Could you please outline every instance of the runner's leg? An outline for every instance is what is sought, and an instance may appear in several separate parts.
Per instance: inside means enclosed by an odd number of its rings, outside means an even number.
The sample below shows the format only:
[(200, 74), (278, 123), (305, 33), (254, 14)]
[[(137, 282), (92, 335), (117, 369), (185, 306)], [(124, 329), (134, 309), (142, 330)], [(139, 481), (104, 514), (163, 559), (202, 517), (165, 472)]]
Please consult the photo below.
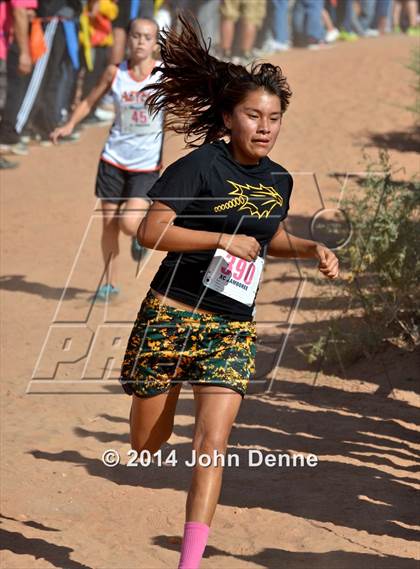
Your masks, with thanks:
[(103, 226), (102, 230), (101, 245), (106, 274), (105, 282), (115, 286), (117, 281), (117, 272), (116, 259), (119, 253), (119, 220), (118, 218), (119, 204), (102, 200), (101, 199)]
[(151, 397), (139, 397), (133, 394), (130, 415), (130, 440), (132, 448), (138, 452), (145, 450), (149, 450), (152, 454), (158, 451), (164, 442), (168, 440), (172, 433), (174, 421), (174, 417), (179, 394), (182, 385), (180, 382), (168, 392)]
[(148, 200), (140, 198), (130, 198), (121, 206), (120, 211), (119, 226), (121, 231), (125, 234), (131, 236), (136, 236), (138, 228), (142, 219), (147, 212), (150, 203)]
[[(178, 569), (195, 569), (199, 567), (207, 542), (211, 523), (220, 494), (223, 470), (223, 465), (216, 462), (217, 465), (211, 463), (208, 467), (201, 466), (197, 464), (194, 468), (191, 486), (188, 495), (186, 506), (186, 519)], [(193, 385), (194, 395), (196, 406), (195, 429), (193, 441), (193, 448), (196, 452), (196, 458), (202, 454), (208, 454), (212, 457), (215, 450), (220, 454), (225, 455), (229, 435), (241, 403), (242, 399), (241, 395), (230, 389), (216, 386)]]
[[(201, 452), (212, 456), (215, 449), (221, 454), (225, 453), (230, 433), (241, 404), (242, 398), (240, 394), (228, 388), (208, 385), (193, 385), (194, 396), (196, 405), (195, 418), (195, 428), (192, 446), (198, 457)], [(186, 506), (186, 521), (197, 521), (210, 525), (213, 517), (220, 494), (223, 471), (223, 466), (214, 466), (204, 467), (197, 465), (194, 469), (191, 486), (188, 494)]]

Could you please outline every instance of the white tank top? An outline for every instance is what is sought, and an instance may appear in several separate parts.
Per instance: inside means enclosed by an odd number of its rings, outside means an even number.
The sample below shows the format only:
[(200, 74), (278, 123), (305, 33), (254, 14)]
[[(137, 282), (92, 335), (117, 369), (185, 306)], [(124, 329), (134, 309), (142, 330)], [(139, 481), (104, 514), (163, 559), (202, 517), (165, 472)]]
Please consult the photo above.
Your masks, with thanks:
[[(159, 112), (153, 119), (144, 104), (144, 102), (150, 92), (138, 92), (145, 86), (159, 81), (161, 74), (149, 75), (144, 81), (139, 81), (134, 78), (128, 68), (128, 62), (124, 61), (119, 66), (114, 78), (111, 88), (116, 113), (114, 122), (102, 153), (101, 158), (119, 168), (130, 171), (139, 172), (155, 171), (161, 169), (161, 153), (163, 138), (163, 113)], [(155, 66), (159, 66), (161, 62), (157, 61)]]

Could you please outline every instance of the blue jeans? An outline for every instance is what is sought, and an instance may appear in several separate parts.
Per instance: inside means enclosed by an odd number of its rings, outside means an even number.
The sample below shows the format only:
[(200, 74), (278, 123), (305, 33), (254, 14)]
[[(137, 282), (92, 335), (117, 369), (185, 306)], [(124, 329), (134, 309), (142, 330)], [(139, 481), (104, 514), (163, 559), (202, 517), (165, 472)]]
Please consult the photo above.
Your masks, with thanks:
[(337, 29), (338, 25), (338, 20), (337, 7), (334, 5), (328, 0), (327, 0), (325, 4), (325, 8), (327, 11), (332, 21), (333, 24)]
[(293, 11), (292, 19), (295, 38), (301, 41), (305, 41), (308, 43), (321, 41), (325, 36), (325, 32), (322, 20), (323, 1), (318, 0), (296, 0), (296, 1)]
[[(359, 35), (363, 35), (366, 31), (368, 29), (372, 27), (375, 14), (377, 0), (360, 0), (361, 15), (358, 17), (353, 9), (352, 3), (350, 0), (346, 0), (343, 24), (345, 31), (349, 32), (354, 31)], [(378, 0), (381, 2), (384, 0)]]
[(379, 18), (386, 17), (390, 18), (392, 14), (392, 10), (391, 5), (392, 4), (391, 0), (380, 0), (379, 2), (378, 0), (376, 7), (375, 17), (376, 23)]
[(353, 4), (353, 0), (343, 0), (344, 8), (343, 21), (342, 19), (341, 25), (343, 29), (347, 32), (352, 32), (353, 28), (354, 15)]
[(375, 14), (376, 5), (378, 0), (360, 0), (361, 10), (361, 14), (359, 18), (359, 22), (364, 31), (372, 27)]
[(277, 42), (285, 44), (289, 42), (289, 31), (288, 16), (289, 0), (271, 0), (272, 6), (272, 12), (273, 16), (272, 25), (274, 38)]

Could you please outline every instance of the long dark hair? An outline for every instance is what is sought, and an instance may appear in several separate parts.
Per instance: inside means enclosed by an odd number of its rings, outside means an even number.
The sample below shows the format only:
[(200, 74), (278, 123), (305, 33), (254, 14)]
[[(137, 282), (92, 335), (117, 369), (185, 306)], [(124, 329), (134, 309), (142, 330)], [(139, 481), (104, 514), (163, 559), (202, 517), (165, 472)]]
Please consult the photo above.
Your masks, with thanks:
[(223, 113), (231, 113), (236, 105), (243, 101), (249, 92), (261, 88), (279, 97), (282, 115), (286, 110), (292, 93), (280, 67), (267, 63), (253, 63), (249, 72), (244, 66), (222, 61), (209, 54), (211, 44), (206, 44), (200, 27), (196, 21), (197, 30), (180, 14), (181, 29), (179, 33), (174, 29), (160, 31), (158, 42), (163, 66), (156, 68), (155, 72), (160, 71), (162, 75), (159, 82), (146, 86), (153, 91), (146, 101), (152, 114), (162, 111), (167, 111), (166, 128), (184, 136), (185, 144), (190, 147), (197, 146), (197, 141), (210, 142), (225, 136), (230, 131), (224, 126)]

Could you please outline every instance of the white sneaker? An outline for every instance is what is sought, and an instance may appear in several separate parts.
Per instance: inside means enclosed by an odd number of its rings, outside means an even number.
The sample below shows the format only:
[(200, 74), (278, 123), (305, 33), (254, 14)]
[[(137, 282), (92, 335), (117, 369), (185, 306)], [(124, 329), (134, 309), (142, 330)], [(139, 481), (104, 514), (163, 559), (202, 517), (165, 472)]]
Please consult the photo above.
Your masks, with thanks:
[(375, 29), (368, 29), (364, 31), (363, 37), (372, 37), (370, 38), (378, 37), (379, 35), (379, 31)]
[(339, 35), (339, 30), (335, 28), (333, 29), (328, 31), (325, 36), (325, 41), (328, 43), (332, 43), (334, 42), (338, 39)]
[(20, 156), (25, 156), (29, 153), (27, 145), (26, 145), (21, 142), (17, 142), (19, 143), (11, 144), (0, 144), (0, 153), (1, 155), (6, 154), (12, 154)]
[(287, 43), (278, 42), (272, 38), (269, 38), (269, 39), (265, 41), (260, 50), (258, 50), (262, 55), (265, 54), (269, 54), (282, 51), (286, 51), (290, 49), (290, 45), (291, 44)]
[(274, 39), (271, 37), (267, 39), (266, 39), (261, 47), (260, 51), (263, 53), (272, 53), (274, 50), (274, 44), (276, 43)]
[(307, 47), (308, 50), (312, 50), (314, 51), (328, 49), (332, 48), (333, 46), (327, 43), (320, 42), (318, 43), (308, 44)]
[(283, 43), (275, 41), (273, 43), (275, 53), (276, 52), (280, 52), (287, 51), (290, 49), (290, 45), (287, 43)]

